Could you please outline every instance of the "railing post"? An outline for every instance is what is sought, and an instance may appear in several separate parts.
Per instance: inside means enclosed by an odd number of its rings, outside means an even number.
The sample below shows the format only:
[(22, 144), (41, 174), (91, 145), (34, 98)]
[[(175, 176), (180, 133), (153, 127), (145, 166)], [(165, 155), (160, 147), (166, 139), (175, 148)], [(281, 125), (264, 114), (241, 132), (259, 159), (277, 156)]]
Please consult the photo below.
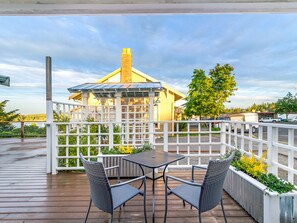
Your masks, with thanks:
[(52, 139), (51, 138), (52, 144), (52, 161), (51, 159), (52, 165), (52, 174), (57, 174), (57, 163), (58, 147), (57, 149), (58, 142), (57, 144), (58, 133), (57, 129), (58, 129), (56, 124), (54, 123), (52, 123), (51, 126), (51, 131), (52, 129), (51, 133)]
[(23, 139), (25, 134), (24, 131), (24, 121), (21, 121), (21, 138)]
[(109, 150), (113, 148), (114, 144), (113, 145), (114, 141), (113, 143), (114, 139), (113, 141), (114, 135), (114, 128), (113, 123), (109, 123), (108, 125), (109, 133)]
[(122, 113), (121, 98), (121, 93), (116, 93), (115, 96), (116, 97), (115, 102), (115, 109), (116, 115), (115, 113), (116, 118), (115, 116), (115, 122), (116, 120), (117, 124), (120, 124), (122, 120)]
[(51, 167), (52, 161), (52, 148), (53, 148), (52, 144), (52, 140), (53, 138), (51, 134), (52, 134), (52, 129), (51, 131), (53, 120), (53, 111), (52, 92), (52, 68), (51, 57), (47, 56), (46, 59), (46, 119), (47, 125), (46, 129), (47, 139), (47, 173), (51, 173), (52, 171), (52, 165)]
[(226, 124), (225, 122), (221, 122), (220, 137), (220, 151), (221, 155), (224, 155), (226, 152)]
[(149, 142), (150, 144), (154, 144), (154, 122), (153, 124), (154, 118), (154, 92), (149, 92)]
[(273, 174), (277, 176), (278, 175), (277, 170), (277, 166), (273, 165), (273, 162), (277, 162), (278, 156), (278, 148), (273, 145), (275, 143), (273, 142), (278, 142), (278, 129), (277, 127), (269, 126), (267, 128), (267, 144), (268, 148), (267, 156), (268, 172)]
[[(289, 151), (288, 149), (288, 167), (294, 169), (294, 152), (291, 148)], [(290, 146), (294, 146), (294, 129), (288, 129), (288, 145)], [(288, 171), (288, 181), (293, 184), (294, 184), (294, 174), (292, 172)]]
[(82, 92), (82, 100), (83, 104), (82, 113), (82, 117), (80, 117), (84, 120), (88, 120), (87, 119), (89, 115), (88, 103), (88, 99), (89, 93), (87, 91), (83, 91), (85, 92)]
[(164, 128), (163, 133), (164, 131), (163, 138), (164, 148), (164, 152), (168, 152), (168, 122), (165, 122), (164, 124)]

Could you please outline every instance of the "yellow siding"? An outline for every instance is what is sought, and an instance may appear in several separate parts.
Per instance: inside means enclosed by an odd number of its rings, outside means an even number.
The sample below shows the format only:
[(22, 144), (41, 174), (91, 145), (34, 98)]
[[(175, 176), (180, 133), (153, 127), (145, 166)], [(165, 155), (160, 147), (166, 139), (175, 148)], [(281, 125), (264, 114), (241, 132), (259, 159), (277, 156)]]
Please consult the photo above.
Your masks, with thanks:
[(132, 82), (147, 82), (147, 80), (143, 77), (142, 77), (136, 73), (134, 72), (132, 72)]
[(160, 95), (160, 106), (160, 120), (163, 121), (173, 120), (174, 115), (174, 111), (172, 111), (172, 107), (174, 106), (174, 96), (170, 91), (166, 96), (165, 92), (161, 92)]

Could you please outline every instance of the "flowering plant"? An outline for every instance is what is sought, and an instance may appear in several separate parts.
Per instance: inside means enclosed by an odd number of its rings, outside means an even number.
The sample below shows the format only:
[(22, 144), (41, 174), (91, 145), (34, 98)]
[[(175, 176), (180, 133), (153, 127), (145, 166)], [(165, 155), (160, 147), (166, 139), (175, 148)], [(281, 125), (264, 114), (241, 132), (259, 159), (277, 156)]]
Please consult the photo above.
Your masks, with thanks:
[(145, 144), (140, 147), (133, 147), (130, 145), (121, 145), (117, 147), (111, 149), (107, 148), (103, 148), (101, 149), (101, 153), (105, 155), (108, 154), (133, 154), (142, 152), (147, 151), (152, 149), (152, 145), (148, 143), (143, 143)]
[(262, 174), (266, 174), (267, 172), (267, 165), (265, 161), (266, 155), (267, 155), (267, 151), (265, 151), (258, 160), (255, 155), (251, 150), (251, 157), (245, 154), (242, 156), (241, 156), (240, 160), (235, 163), (236, 168), (245, 172), (249, 175), (255, 178)]
[[(234, 158), (233, 159), (231, 163), (231, 165), (235, 167), (236, 169), (241, 171), (249, 175), (260, 182), (266, 186), (267, 186), (268, 190), (277, 192), (280, 194), (289, 192), (293, 190), (296, 190), (295, 186), (290, 183), (285, 181), (270, 173), (267, 173), (267, 169), (268, 165), (267, 166), (266, 160), (267, 150), (257, 159), (256, 155), (251, 151), (251, 156), (245, 155), (247, 154), (242, 155), (239, 149), (236, 149)], [(227, 157), (233, 152), (231, 151), (230, 151), (226, 153), (225, 157)]]

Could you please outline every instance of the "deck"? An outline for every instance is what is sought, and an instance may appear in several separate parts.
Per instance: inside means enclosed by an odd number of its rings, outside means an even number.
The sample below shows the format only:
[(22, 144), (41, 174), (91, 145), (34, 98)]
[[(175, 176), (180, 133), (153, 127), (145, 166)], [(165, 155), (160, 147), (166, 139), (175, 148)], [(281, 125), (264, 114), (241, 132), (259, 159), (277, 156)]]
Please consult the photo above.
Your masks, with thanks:
[[(70, 223), (83, 222), (84, 217), (89, 198), (89, 185), (85, 174), (81, 173), (60, 173), (57, 175), (47, 175), (45, 163), (45, 139), (26, 139), (23, 141), (20, 139), (0, 139), (0, 222), (35, 222), (42, 223), (57, 222)], [(192, 211), (189, 205), (183, 206), (182, 201), (171, 195), (169, 199), (168, 215), (167, 222), (171, 223), (192, 222), (198, 222), (198, 213), (194, 208)], [(143, 222), (142, 196), (137, 196), (126, 204), (121, 210), (116, 210), (114, 217), (116, 222)], [(243, 223), (255, 222), (228, 194), (224, 193), (223, 197), (228, 223)], [(164, 184), (161, 178), (156, 182), (156, 222), (163, 222), (164, 208)], [(220, 206), (218, 206), (210, 211), (202, 214), (202, 221), (206, 223), (211, 223), (224, 222), (223, 215)], [(108, 222), (109, 215), (92, 206), (88, 222)], [(149, 222), (152, 222), (152, 212), (151, 181), (148, 179), (147, 204)], [(169, 174), (189, 180), (190, 170), (174, 170)], [(204, 172), (199, 172), (197, 176), (201, 177)]]

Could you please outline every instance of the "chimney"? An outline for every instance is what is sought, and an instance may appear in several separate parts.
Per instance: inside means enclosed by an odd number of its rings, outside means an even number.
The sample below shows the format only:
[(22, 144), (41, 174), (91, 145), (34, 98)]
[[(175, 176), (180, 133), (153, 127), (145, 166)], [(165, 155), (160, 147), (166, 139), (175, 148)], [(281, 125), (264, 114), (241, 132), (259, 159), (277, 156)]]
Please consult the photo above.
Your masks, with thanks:
[(120, 81), (123, 82), (132, 82), (132, 53), (130, 48), (123, 48), (122, 52), (121, 63), (121, 76)]

